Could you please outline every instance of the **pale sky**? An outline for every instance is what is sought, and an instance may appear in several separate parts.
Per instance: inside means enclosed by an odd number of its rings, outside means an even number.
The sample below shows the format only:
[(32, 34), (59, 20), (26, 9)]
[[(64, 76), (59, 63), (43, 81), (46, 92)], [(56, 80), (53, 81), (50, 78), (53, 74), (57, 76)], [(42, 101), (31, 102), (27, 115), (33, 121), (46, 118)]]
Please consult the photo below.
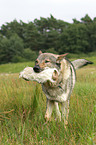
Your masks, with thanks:
[(2, 24), (6, 24), (6, 22), (10, 22), (14, 20), (15, 18), (17, 21), (21, 20), (24, 22), (28, 23), (29, 21), (33, 21), (35, 18), (40, 19), (40, 17), (46, 17), (44, 18), (50, 17), (50, 13), (51, 14), (57, 19), (60, 19), (70, 23), (73, 22), (72, 19), (75, 18), (78, 20), (79, 20), (87, 14), (93, 19), (95, 16), (96, 18), (96, 0), (0, 0), (0, 27)]

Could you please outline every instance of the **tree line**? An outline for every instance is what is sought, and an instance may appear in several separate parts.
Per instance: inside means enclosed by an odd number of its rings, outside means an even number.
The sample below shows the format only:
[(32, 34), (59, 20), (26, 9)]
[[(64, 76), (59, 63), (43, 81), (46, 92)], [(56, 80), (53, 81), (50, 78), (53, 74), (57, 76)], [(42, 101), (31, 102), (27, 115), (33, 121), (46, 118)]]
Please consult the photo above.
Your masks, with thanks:
[(23, 21), (17, 22), (19, 21), (15, 20), (9, 23), (3, 24), (0, 29), (0, 64), (4, 63), (13, 62), (24, 61), (28, 61), (28, 60), (32, 61), (37, 57), (39, 49), (40, 50), (44, 52), (50, 52), (60, 54), (67, 53), (65, 52), (74, 53), (87, 53), (96, 51), (96, 17), (92, 20), (87, 14), (79, 21), (73, 18), (73, 23), (69, 23), (62, 20), (59, 20), (50, 15), (50, 17), (46, 18), (41, 17), (40, 19), (36, 19), (32, 22), (24, 23)]

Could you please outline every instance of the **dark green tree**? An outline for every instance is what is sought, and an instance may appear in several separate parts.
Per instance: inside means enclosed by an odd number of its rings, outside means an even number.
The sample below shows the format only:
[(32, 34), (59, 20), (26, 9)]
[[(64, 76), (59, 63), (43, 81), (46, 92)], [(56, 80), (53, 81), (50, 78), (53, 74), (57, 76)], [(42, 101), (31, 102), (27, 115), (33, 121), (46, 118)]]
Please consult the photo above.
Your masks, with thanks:
[(81, 22), (87, 24), (92, 22), (92, 19), (88, 16), (90, 15), (86, 14), (85, 17), (81, 18)]
[(37, 51), (39, 49), (38, 46), (39, 48), (38, 44), (40, 36), (40, 35), (35, 26), (32, 22), (29, 22), (25, 29), (24, 28), (24, 32), (23, 37), (24, 35), (25, 48), (30, 48), (32, 50)]
[(10, 38), (11, 36), (11, 34), (12, 36), (14, 32), (16, 34), (23, 39), (23, 31), (26, 24), (21, 21), (19, 22), (16, 21), (18, 20), (13, 20), (13, 21), (9, 23), (5, 23), (7, 24), (1, 26), (1, 30), (0, 30), (3, 36), (7, 36), (5, 37)]
[(31, 58), (32, 55), (37, 56), (38, 51), (41, 50), (45, 52), (62, 53), (68, 52), (73, 53), (86, 53), (94, 51), (96, 51), (96, 17), (92, 20), (87, 13), (80, 21), (73, 19), (73, 23), (68, 23), (62, 20), (60, 20), (56, 19), (53, 15), (50, 15), (50, 17), (46, 18), (41, 17), (40, 19), (36, 19), (32, 22), (24, 23), (25, 22), (15, 20), (11, 22), (1, 26), (0, 31), (0, 63), (15, 62), (28, 59), (32, 60), (36, 58)]
[(11, 39), (6, 38), (6, 37), (1, 40), (0, 47), (0, 62), (4, 63), (11, 62), (14, 60), (14, 57), (19, 56), (23, 57), (24, 45), (22, 39), (16, 34), (12, 34), (14, 35), (9, 38)]

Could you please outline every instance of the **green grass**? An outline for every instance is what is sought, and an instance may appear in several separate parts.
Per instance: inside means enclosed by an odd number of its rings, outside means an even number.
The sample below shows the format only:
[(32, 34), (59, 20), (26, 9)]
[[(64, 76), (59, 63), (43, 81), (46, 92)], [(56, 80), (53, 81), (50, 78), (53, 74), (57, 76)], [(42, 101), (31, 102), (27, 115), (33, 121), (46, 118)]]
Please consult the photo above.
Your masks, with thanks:
[(25, 62), (21, 63), (12, 63), (4, 64), (0, 65), (0, 73), (18, 73), (24, 69), (24, 68), (28, 66), (33, 67), (34, 66), (34, 62)]
[[(0, 144), (3, 145), (59, 145), (95, 145), (96, 141), (96, 65), (90, 65), (82, 68), (77, 71), (77, 81), (73, 92), (70, 99), (70, 108), (68, 125), (66, 129), (64, 127), (63, 121), (60, 122), (55, 120), (55, 109), (53, 114), (52, 115), (52, 119), (51, 121), (46, 123), (45, 119), (44, 118), (46, 107), (46, 98), (42, 91), (41, 85), (36, 83), (37, 82), (28, 82), (22, 79), (19, 79), (19, 73), (23, 68), (27, 66), (31, 66), (31, 62), (27, 63), (22, 63), (1, 65), (0, 68), (1, 73), (0, 76)], [(15, 74), (6, 74), (10, 72)], [(91, 60), (91, 58), (88, 59)], [(4, 71), (5, 74), (3, 74)], [(33, 62), (32, 65), (33, 67)]]

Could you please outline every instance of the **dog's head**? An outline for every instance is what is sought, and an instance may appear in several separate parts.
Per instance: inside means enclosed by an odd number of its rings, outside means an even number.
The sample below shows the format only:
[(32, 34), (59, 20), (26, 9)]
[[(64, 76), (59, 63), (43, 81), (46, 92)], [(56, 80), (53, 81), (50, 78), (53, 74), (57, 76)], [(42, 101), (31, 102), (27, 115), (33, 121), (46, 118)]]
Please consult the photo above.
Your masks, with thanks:
[(61, 65), (61, 61), (68, 53), (62, 55), (58, 55), (50, 53), (42, 53), (40, 50), (38, 58), (36, 59), (34, 68), (33, 68), (36, 73), (38, 73), (42, 71), (47, 67), (51, 68), (55, 68), (59, 69)]

